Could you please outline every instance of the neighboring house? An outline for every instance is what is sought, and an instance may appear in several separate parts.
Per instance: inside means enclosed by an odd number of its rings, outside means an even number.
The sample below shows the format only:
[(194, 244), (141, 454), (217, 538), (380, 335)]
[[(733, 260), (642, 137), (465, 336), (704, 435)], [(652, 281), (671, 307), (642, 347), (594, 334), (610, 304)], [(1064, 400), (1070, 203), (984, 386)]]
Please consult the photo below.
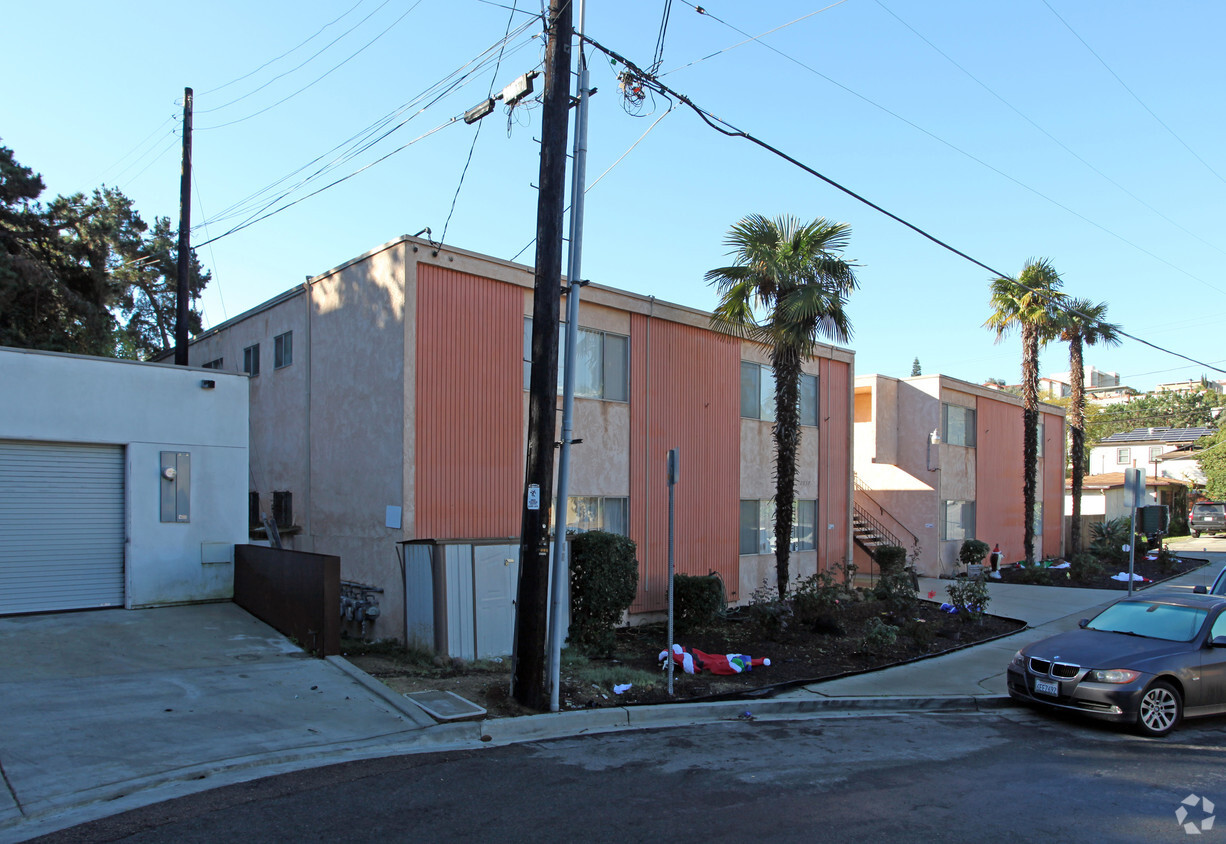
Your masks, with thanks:
[(1203, 391), (1208, 391), (1221, 394), (1226, 390), (1222, 381), (1203, 379), (1190, 379), (1185, 381), (1156, 384), (1154, 392), (1159, 393), (1167, 392), (1188, 394)]
[[(875, 521), (901, 545), (918, 553), (915, 563), (921, 575), (953, 574), (958, 568), (958, 552), (964, 539), (975, 538), (1000, 547), (1008, 562), (1024, 558), (1023, 443), (1023, 405), (1020, 397), (938, 374), (900, 379), (879, 375), (863, 375), (855, 378), (855, 428), (856, 522)], [(1048, 557), (1062, 554), (1064, 454), (1064, 409), (1044, 404), (1041, 408), (1035, 520), (1035, 556)], [(857, 547), (857, 565), (867, 564), (865, 549)], [(861, 531), (861, 539), (868, 539), (869, 531)]]
[(1100, 475), (1123, 472), (1127, 468), (1145, 468), (1147, 477), (1173, 478), (1192, 486), (1204, 485), (1205, 478), (1198, 465), (1193, 447), (1198, 440), (1213, 432), (1207, 427), (1178, 428), (1162, 427), (1151, 427), (1113, 434), (1090, 449), (1089, 474)]
[[(1106, 521), (1131, 515), (1131, 509), (1125, 498), (1125, 480), (1123, 471), (1104, 473), (1084, 476), (1081, 505), (1083, 546), (1088, 544), (1088, 524), (1094, 522)], [(1172, 520), (1187, 519), (1187, 484), (1179, 479), (1151, 477), (1147, 472), (1146, 481), (1147, 504), (1163, 504), (1169, 507)], [(1065, 513), (1072, 513), (1071, 478), (1066, 483), (1066, 496)]]
[[(1083, 372), (1083, 383), (1087, 392), (1094, 391), (1107, 391), (1121, 389), (1119, 373), (1102, 371), (1090, 365), (1085, 365)], [(1070, 372), (1062, 372), (1040, 378), (1040, 392), (1044, 397), (1053, 398), (1061, 398), (1070, 397), (1072, 393)]]
[[(514, 596), (525, 462), (533, 275), (531, 268), (405, 236), (372, 250), (202, 334), (190, 347), (191, 362), (251, 374), (251, 523), (256, 527), (260, 513), (273, 514), (287, 546), (340, 556), (342, 579), (376, 590), (381, 610), (371, 636), (430, 639), (428, 613), (446, 604), (450, 618), (480, 616), (497, 602), (508, 608)], [(763, 582), (773, 583), (773, 387), (766, 349), (709, 330), (709, 314), (592, 283), (582, 292), (574, 428), (566, 527), (578, 530), (600, 528), (626, 534), (637, 542), (641, 578), (632, 613), (665, 608), (668, 553), (667, 451), (679, 449), (675, 550), (677, 572), (722, 575), (730, 602), (743, 601)], [(805, 365), (793, 580), (851, 560), (851, 351), (825, 346)]]
[(248, 393), (246, 376), (180, 367), (0, 347), (0, 381), (6, 394), (0, 417), (0, 614), (112, 607), (135, 608), (232, 598), (233, 590), (233, 546), (248, 541), (243, 499), (248, 477)]

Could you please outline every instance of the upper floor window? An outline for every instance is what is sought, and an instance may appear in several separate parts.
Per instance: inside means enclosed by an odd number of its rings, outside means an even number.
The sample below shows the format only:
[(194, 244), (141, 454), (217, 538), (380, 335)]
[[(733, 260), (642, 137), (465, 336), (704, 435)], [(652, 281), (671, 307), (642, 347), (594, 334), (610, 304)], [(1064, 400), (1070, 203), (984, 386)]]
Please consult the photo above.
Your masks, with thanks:
[(219, 358), (212, 360), (202, 364), (202, 368), (219, 370), (223, 368), (224, 358), (219, 357)]
[(244, 358), (243, 369), (249, 376), (258, 376), (260, 368), (259, 344), (255, 344), (244, 349)]
[(293, 361), (293, 354), (292, 331), (274, 337), (274, 368), (279, 369), (291, 365)]
[[(624, 402), (628, 401), (629, 337), (608, 332), (580, 327), (576, 334), (574, 396)], [(530, 389), (532, 354), (532, 318), (524, 317), (523, 380), (524, 389)], [(559, 325), (559, 348), (558, 393), (562, 394), (565, 369), (566, 323)]]
[(1163, 452), (1162, 446), (1149, 446), (1149, 460), (1154, 461), (1158, 459)]
[(1036, 453), (1037, 457), (1042, 458), (1044, 454), (1045, 423), (1042, 421), (1037, 422), (1037, 449)]
[[(775, 381), (773, 369), (769, 366), (742, 360), (741, 367), (741, 417), (771, 422), (775, 421)], [(818, 426), (818, 376), (802, 373), (799, 388), (799, 402), (800, 424), (804, 426)]]
[(976, 413), (975, 409), (947, 403), (942, 403), (942, 441), (949, 445), (976, 447)]
[(1122, 447), (1116, 449), (1116, 463), (1122, 465), (1127, 465), (1130, 461), (1130, 447)]
[(975, 527), (976, 505), (974, 501), (956, 500), (944, 500), (942, 504), (942, 518), (940, 539), (945, 540), (962, 540), (975, 538)]

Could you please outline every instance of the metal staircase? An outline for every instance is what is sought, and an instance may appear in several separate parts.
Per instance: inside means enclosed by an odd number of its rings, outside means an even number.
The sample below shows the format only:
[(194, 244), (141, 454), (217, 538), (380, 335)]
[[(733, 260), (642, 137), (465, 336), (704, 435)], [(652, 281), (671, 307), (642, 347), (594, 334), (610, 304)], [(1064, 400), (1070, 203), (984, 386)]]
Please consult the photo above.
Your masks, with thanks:
[[(871, 493), (856, 474), (852, 474), (855, 493), (853, 500), (853, 540), (875, 560), (877, 548), (888, 545), (907, 547), (899, 535), (905, 531), (913, 544), (917, 542), (917, 537), (871, 498)], [(886, 521), (894, 523), (889, 528)]]

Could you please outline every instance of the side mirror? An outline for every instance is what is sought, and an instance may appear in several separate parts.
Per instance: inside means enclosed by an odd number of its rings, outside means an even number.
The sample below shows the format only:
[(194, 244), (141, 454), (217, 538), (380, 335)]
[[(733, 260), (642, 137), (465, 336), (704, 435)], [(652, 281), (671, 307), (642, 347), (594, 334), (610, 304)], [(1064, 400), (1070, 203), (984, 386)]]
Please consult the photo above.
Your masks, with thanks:
[(1211, 647), (1219, 648), (1226, 648), (1226, 635), (1220, 635), (1214, 637), (1209, 643)]
[(1193, 590), (1194, 594), (1208, 594), (1208, 589), (1204, 584), (1195, 586)]
[(1090, 620), (1087, 618), (1083, 618), (1078, 621), (1078, 627), (1083, 629), (1086, 628)]

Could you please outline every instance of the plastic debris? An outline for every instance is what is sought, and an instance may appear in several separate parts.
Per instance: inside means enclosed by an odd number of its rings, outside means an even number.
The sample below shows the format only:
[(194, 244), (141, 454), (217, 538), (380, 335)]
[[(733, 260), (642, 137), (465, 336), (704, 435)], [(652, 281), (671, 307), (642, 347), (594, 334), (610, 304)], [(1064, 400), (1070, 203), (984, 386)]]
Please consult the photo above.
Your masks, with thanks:
[[(740, 674), (758, 666), (767, 666), (771, 664), (769, 658), (754, 658), (741, 654), (707, 654), (696, 649), (688, 649), (674, 643), (671, 649), (673, 662), (682, 668), (685, 673), (693, 674), (700, 673), (705, 670), (713, 674), (722, 675)], [(670, 651), (661, 651), (658, 657), (660, 663), (666, 666)]]
[[(1128, 582), (1130, 578), (1129, 574), (1126, 572), (1120, 572), (1115, 575), (1111, 576), (1110, 580), (1121, 582)], [(1135, 573), (1131, 575), (1132, 582), (1150, 582), (1149, 579)]]
[(622, 694), (628, 690), (632, 687), (632, 683), (626, 683), (624, 684), (615, 684), (613, 687), (613, 692), (618, 695)]

